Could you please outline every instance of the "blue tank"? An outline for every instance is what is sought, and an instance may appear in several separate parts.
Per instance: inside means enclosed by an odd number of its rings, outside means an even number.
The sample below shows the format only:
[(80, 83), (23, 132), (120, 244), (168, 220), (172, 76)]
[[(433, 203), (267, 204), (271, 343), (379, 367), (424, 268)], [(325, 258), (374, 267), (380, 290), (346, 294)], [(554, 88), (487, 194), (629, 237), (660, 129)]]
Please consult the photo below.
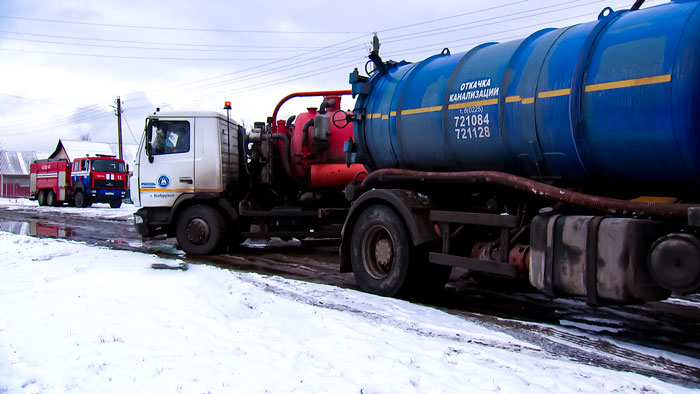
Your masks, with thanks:
[(700, 1), (677, 1), (634, 11), (603, 10), (596, 21), (559, 29), (544, 29), (520, 40), (502, 43), (485, 43), (467, 52), (453, 55), (448, 50), (417, 63), (388, 62), (368, 79), (351, 74), (354, 95), (358, 95), (354, 136), (357, 149), (356, 160), (373, 168), (398, 168), (429, 171), (494, 170), (572, 185), (633, 185), (641, 190), (661, 187), (696, 192), (700, 183)]

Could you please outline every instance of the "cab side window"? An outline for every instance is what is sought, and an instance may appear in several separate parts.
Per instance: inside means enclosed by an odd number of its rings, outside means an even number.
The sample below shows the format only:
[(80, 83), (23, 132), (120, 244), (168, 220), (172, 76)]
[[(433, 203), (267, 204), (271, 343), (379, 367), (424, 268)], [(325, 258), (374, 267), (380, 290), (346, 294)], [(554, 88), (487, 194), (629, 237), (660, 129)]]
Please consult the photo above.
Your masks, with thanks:
[(189, 152), (190, 148), (190, 125), (188, 121), (159, 121), (157, 125), (151, 130), (152, 142), (151, 140), (152, 152), (154, 155)]

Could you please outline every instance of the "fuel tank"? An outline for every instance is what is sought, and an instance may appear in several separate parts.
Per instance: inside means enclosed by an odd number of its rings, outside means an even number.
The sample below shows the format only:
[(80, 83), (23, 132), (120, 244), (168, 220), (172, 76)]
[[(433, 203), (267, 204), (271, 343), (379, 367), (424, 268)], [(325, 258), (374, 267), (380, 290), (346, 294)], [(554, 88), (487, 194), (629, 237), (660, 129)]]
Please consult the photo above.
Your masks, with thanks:
[(619, 189), (697, 191), (700, 178), (700, 1), (678, 1), (638, 10), (603, 10), (596, 21), (558, 29), (544, 29), (520, 40), (501, 43), (484, 43), (465, 53), (451, 54), (447, 49), (418, 63), (386, 62), (367, 79), (355, 72), (350, 75), (353, 94), (357, 96), (355, 130), (356, 160), (372, 169), (395, 168), (430, 171), (494, 170), (571, 185), (611, 185)]

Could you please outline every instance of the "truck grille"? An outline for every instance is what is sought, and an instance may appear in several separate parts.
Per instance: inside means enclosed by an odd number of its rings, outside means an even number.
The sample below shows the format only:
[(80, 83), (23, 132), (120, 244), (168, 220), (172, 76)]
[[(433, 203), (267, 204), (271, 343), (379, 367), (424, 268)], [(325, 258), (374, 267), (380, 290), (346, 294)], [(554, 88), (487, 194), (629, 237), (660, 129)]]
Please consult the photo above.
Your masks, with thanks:
[(94, 181), (94, 187), (97, 188), (123, 189), (124, 185), (124, 181), (116, 180), (107, 180), (97, 179), (95, 180)]

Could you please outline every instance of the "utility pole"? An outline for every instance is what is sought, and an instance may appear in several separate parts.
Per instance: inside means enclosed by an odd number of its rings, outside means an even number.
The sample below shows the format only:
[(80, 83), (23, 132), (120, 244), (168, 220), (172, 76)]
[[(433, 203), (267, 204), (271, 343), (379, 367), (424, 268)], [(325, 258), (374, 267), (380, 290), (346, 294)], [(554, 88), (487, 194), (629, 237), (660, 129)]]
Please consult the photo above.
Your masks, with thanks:
[(116, 113), (118, 120), (118, 139), (119, 155), (119, 159), (123, 159), (122, 137), (122, 133), (121, 116), (122, 112), (121, 107), (121, 101), (119, 95), (116, 100), (116, 106), (117, 104)]

